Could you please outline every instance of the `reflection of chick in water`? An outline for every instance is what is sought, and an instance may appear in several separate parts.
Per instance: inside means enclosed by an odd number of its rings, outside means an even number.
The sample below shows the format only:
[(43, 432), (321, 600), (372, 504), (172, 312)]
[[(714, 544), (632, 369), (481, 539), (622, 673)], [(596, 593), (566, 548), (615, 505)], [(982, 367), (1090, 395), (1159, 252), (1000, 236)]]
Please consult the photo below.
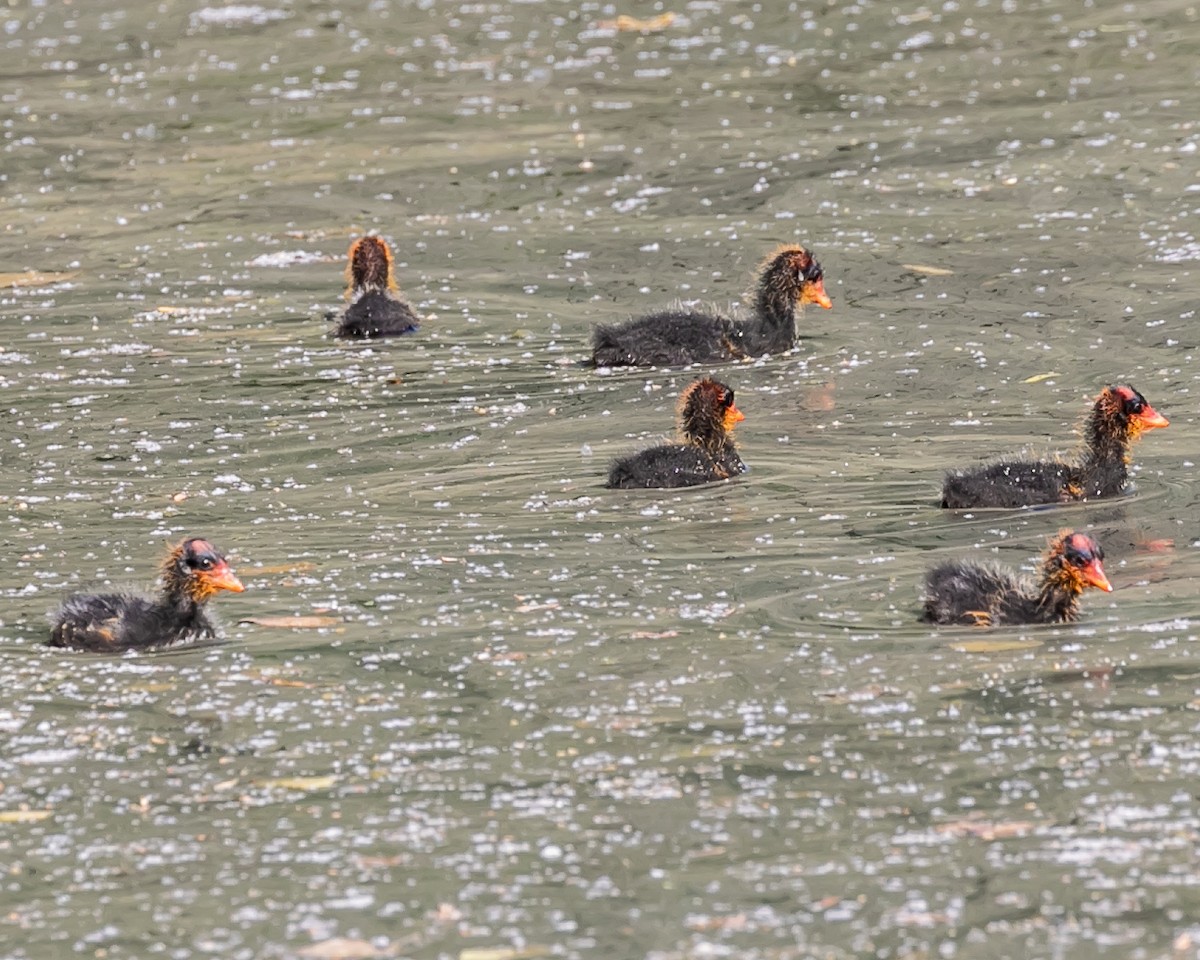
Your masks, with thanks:
[(788, 245), (775, 252), (760, 268), (753, 295), (753, 311), (748, 317), (732, 318), (693, 309), (669, 309), (614, 325), (598, 325), (593, 332), (593, 363), (598, 366), (664, 366), (752, 357), (790, 350), (797, 336), (796, 323), (801, 306), (813, 302), (827, 309), (832, 305), (825, 291), (821, 267), (806, 248)]
[(219, 550), (206, 540), (192, 537), (173, 547), (161, 565), (161, 593), (154, 599), (126, 593), (92, 595), (75, 593), (66, 599), (60, 609), (52, 615), (50, 645), (102, 652), (140, 649), (182, 641), (212, 638), (216, 631), (202, 608), (219, 591), (243, 592), (244, 588)]
[(1116, 496), (1125, 488), (1128, 473), (1129, 453), (1132, 443), (1146, 430), (1168, 426), (1169, 421), (1159, 413), (1131, 385), (1106, 386), (1096, 400), (1085, 426), (1085, 447), (1078, 462), (1052, 461), (1002, 461), (971, 470), (950, 472), (944, 480), (942, 506), (952, 508), (1013, 507)]
[(1103, 549), (1088, 535), (1067, 530), (1059, 533), (1050, 543), (1042, 562), (1040, 580), (1035, 584), (1017, 579), (1007, 571), (996, 567), (953, 561), (936, 566), (927, 574), (924, 620), (931, 623), (981, 625), (1051, 623), (1077, 620), (1080, 594), (1090, 586), (1111, 593), (1112, 588), (1102, 567)]
[(409, 304), (400, 298), (393, 272), (392, 254), (385, 241), (375, 236), (366, 236), (354, 242), (350, 248), (347, 275), (349, 283), (346, 296), (352, 300), (344, 313), (335, 332), (337, 336), (355, 338), (371, 338), (400, 335), (415, 332), (419, 325), (419, 319)]
[(690, 486), (728, 478), (744, 471), (745, 466), (738, 454), (731, 433), (735, 425), (745, 419), (735, 405), (733, 390), (721, 382), (706, 378), (692, 382), (681, 394), (678, 407), (680, 442), (657, 446), (618, 460), (611, 467), (607, 485), (611, 488), (660, 488)]

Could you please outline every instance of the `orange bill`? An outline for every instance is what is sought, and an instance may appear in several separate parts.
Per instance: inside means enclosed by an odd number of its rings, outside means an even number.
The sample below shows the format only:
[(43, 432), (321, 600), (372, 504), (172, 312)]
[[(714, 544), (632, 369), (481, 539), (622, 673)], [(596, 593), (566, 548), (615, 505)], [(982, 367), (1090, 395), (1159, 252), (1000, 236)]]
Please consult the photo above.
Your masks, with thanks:
[(1106, 592), (1112, 592), (1113, 588), (1106, 576), (1099, 559), (1093, 559), (1081, 568), (1080, 572), (1087, 583)]
[(1147, 403), (1140, 412), (1136, 415), (1139, 425), (1144, 429), (1149, 429), (1165, 427), (1169, 426), (1169, 420), (1159, 413)]
[(234, 573), (227, 563), (222, 562), (209, 571), (204, 572), (200, 574), (204, 581), (215, 590), (223, 589), (233, 592), (241, 592), (245, 590), (244, 586)]
[(732, 429), (734, 425), (745, 420), (744, 414), (734, 405), (730, 405), (725, 411), (724, 416), (724, 425), (727, 430)]
[(801, 304), (815, 303), (825, 309), (829, 309), (833, 306), (831, 300), (825, 290), (823, 278), (804, 282), (800, 300)]

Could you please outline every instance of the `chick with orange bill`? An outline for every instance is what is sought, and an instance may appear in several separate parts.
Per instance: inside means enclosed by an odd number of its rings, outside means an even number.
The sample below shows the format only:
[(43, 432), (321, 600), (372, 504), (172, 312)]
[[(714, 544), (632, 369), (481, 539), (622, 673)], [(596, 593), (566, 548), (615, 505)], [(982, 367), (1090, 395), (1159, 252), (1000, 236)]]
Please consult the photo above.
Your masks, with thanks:
[(958, 561), (944, 563), (927, 572), (923, 621), (938, 624), (957, 624), (982, 626), (1071, 622), (1078, 619), (1080, 594), (1090, 587), (1110, 593), (1113, 589), (1106, 576), (1102, 563), (1104, 552), (1100, 545), (1086, 534), (1064, 529), (1051, 541), (1040, 566), (1040, 576), (1036, 583), (1017, 577), (1003, 568)]
[(684, 307), (672, 308), (612, 325), (598, 325), (593, 332), (591, 362), (597, 366), (672, 366), (761, 356), (789, 350), (798, 338), (797, 323), (802, 308), (810, 302), (828, 310), (833, 305), (825, 290), (822, 267), (807, 249), (796, 244), (779, 248), (760, 266), (753, 289), (747, 295), (752, 307), (745, 315), (730, 316)]
[(420, 320), (409, 304), (400, 297), (394, 274), (392, 253), (386, 242), (378, 236), (366, 236), (354, 241), (349, 250), (347, 272), (348, 285), (346, 295), (350, 302), (343, 314), (335, 331), (336, 336), (350, 338), (375, 338), (401, 335), (415, 332), (419, 326)]
[(129, 593), (69, 595), (51, 618), (50, 645), (100, 652), (117, 652), (213, 638), (217, 632), (203, 609), (207, 601), (220, 591), (242, 592), (244, 587), (219, 550), (206, 539), (190, 538), (172, 547), (160, 567), (161, 587), (155, 598)]
[(734, 391), (724, 384), (705, 377), (690, 384), (680, 396), (677, 413), (679, 442), (660, 445), (617, 460), (611, 466), (607, 486), (611, 488), (666, 488), (691, 486), (730, 478), (744, 472), (746, 468), (737, 451), (732, 432), (735, 425), (745, 419), (734, 403)]
[(944, 479), (941, 506), (960, 509), (993, 507), (1008, 508), (1115, 496), (1126, 488), (1131, 446), (1146, 430), (1168, 427), (1169, 421), (1152, 407), (1138, 391), (1128, 384), (1104, 387), (1099, 395), (1085, 424), (1083, 452), (1074, 460), (1027, 461), (1019, 460), (995, 462), (975, 469), (950, 471)]

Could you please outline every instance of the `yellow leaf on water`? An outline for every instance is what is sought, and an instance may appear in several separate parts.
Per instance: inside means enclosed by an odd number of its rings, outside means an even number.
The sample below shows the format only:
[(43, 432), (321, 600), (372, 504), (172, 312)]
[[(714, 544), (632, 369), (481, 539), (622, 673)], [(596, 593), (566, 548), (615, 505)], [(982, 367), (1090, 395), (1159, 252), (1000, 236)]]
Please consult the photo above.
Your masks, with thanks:
[(130, 684), (126, 689), (139, 692), (152, 693), (158, 693), (171, 691), (175, 689), (177, 685), (177, 681), (146, 681)]
[(1034, 831), (1038, 825), (1032, 821), (1020, 821), (994, 822), (965, 819), (937, 825), (935, 829), (937, 833), (958, 837), (973, 837), (989, 841), (1018, 837), (1022, 837)]
[(13, 824), (26, 823), (34, 823), (42, 821), (53, 815), (51, 810), (10, 810), (8, 811), (0, 811), (0, 823), (9, 823)]
[(558, 601), (554, 600), (542, 602), (534, 601), (520, 604), (514, 608), (514, 612), (523, 613), (534, 612), (546, 610), (555, 610), (560, 609), (560, 605)]
[(30, 270), (21, 272), (0, 273), (0, 287), (20, 287), (50, 284), (64, 282), (77, 276), (77, 272), (45, 272)]
[(837, 703), (867, 702), (886, 697), (899, 697), (903, 695), (899, 688), (877, 684), (869, 684), (863, 687), (853, 690), (844, 689), (826, 692), (817, 692), (818, 697)]
[(955, 272), (949, 269), (927, 265), (908, 263), (902, 263), (901, 266), (910, 271), (916, 273), (929, 276), (952, 276)]
[(655, 17), (643, 19), (628, 15), (620, 15), (614, 20), (601, 21), (596, 25), (602, 29), (614, 29), (621, 32), (654, 32), (662, 30), (674, 23), (675, 14), (671, 12), (666, 12)]
[(269, 616), (241, 618), (238, 622), (242, 624), (251, 624), (271, 628), (287, 628), (312, 629), (339, 625), (343, 623), (341, 619), (328, 616), (304, 615), (302, 616)]
[(312, 944), (297, 951), (298, 956), (306, 958), (316, 958), (316, 960), (366, 960), (393, 955), (379, 950), (371, 943), (365, 940), (339, 937)]
[(686, 922), (686, 926), (690, 929), (703, 932), (717, 930), (731, 930), (738, 931), (745, 930), (749, 923), (748, 917), (743, 911), (735, 914), (725, 915), (700, 915), (692, 914)]
[(499, 947), (465, 948), (459, 954), (459, 960), (533, 960), (540, 957), (548, 956), (550, 952), (548, 947), (540, 945), (530, 945), (523, 948)]
[(274, 778), (257, 782), (261, 786), (300, 791), (304, 792), (328, 789), (337, 783), (337, 776), (330, 776), (292, 777)]
[(1036, 374), (1029, 377), (1022, 381), (1023, 383), (1032, 384), (1037, 383), (1059, 376), (1058, 372), (1047, 372), (1049, 373)]
[(245, 676), (249, 679), (277, 686), (309, 689), (314, 688), (315, 684), (303, 680), (283, 677), (271, 672), (258, 669), (250, 669), (245, 672)]
[(316, 563), (309, 561), (297, 561), (299, 562), (271, 565), (267, 565), (242, 572), (242, 577), (251, 577), (287, 573), (305, 573), (314, 571), (318, 568)]
[(1042, 645), (1042, 641), (1035, 640), (1009, 639), (981, 639), (956, 642), (950, 645), (952, 649), (966, 653), (993, 653), (1031, 649)]

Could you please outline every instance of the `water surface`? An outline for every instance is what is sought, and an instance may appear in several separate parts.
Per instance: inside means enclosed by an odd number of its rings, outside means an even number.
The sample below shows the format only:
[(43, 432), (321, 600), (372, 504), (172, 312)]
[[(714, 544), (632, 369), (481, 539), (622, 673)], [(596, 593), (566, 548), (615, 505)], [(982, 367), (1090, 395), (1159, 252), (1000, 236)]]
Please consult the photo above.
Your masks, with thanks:
[[(626, 10), (603, 4), (32, 5), (3, 14), (4, 272), (2, 299), (0, 517), (5, 521), (0, 644), (7, 694), (0, 712), (0, 837), (6, 865), (0, 931), (4, 957), (489, 957), (1150, 957), (1195, 955), (1197, 721), (1194, 385), (1197, 12), (1183, 2), (1091, 7), (1048, 2), (928, 6), (687, 3), (665, 31), (627, 34), (600, 25)], [(677, 299), (736, 301), (758, 261), (778, 242), (807, 242), (822, 260), (835, 309), (807, 313), (803, 341), (789, 355), (707, 369), (738, 390), (744, 479), (688, 491), (616, 493), (601, 488), (609, 459), (669, 434), (676, 395), (698, 372), (582, 368), (590, 326)], [(219, 600), (225, 644), (110, 659), (45, 649), (45, 614), (69, 588), (149, 582), (164, 542), (205, 535), (227, 549), (249, 590)], [(1099, 387), (1129, 380), (1173, 423), (1138, 446), (1135, 488), (1119, 501), (1022, 512), (943, 513), (934, 504), (943, 470), (1019, 449), (1065, 450)], [(935, 631), (917, 623), (922, 570), (943, 558), (972, 554), (1027, 568), (1061, 526), (1089, 529), (1105, 543), (1115, 594), (1087, 596), (1081, 624), (1058, 628)], [(349, 241), (370, 230), (394, 244), (401, 285), (427, 319), (419, 337), (372, 346), (327, 338)], [(268, 630), (244, 618), (318, 614), (335, 622), (320, 630)]]

